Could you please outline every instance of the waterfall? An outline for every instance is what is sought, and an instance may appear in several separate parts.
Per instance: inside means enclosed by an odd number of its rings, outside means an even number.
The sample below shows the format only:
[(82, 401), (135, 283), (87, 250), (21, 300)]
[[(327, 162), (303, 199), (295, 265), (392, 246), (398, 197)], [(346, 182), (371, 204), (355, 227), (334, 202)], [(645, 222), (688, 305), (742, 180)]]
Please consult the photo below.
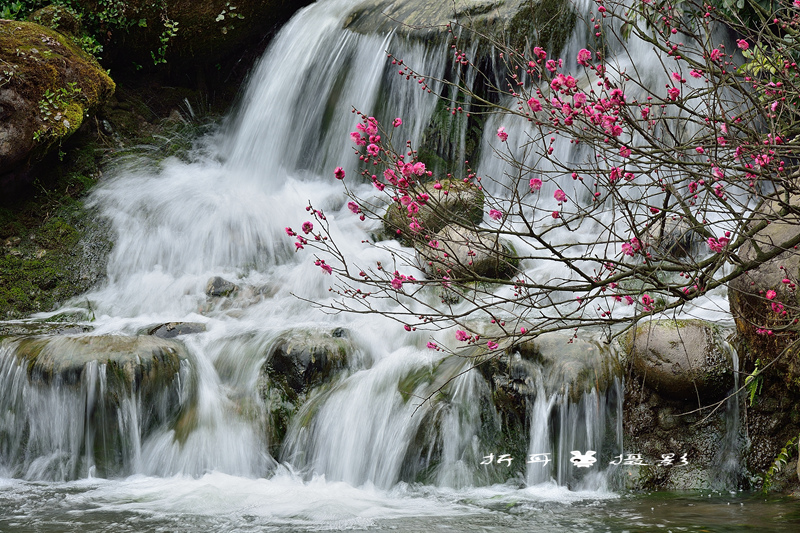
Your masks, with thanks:
[[(185, 352), (161, 394), (144, 399), (137, 388), (112, 390), (110, 366), (98, 360), (82, 367), (80, 383), (36, 383), (14, 339), (0, 344), (0, 475), (35, 480), (65, 480), (95, 476), (235, 476), (245, 478), (296, 476), (312, 484), (324, 481), (386, 490), (415, 483), (455, 489), (509, 482), (520, 486), (546, 484), (597, 491), (605, 488), (605, 464), (621, 450), (621, 382), (618, 376), (603, 388), (577, 386), (537, 363), (511, 385), (525, 381), (525, 392), (502, 386), (468, 354), (453, 358), (425, 348), (428, 332), (406, 332), (401, 325), (382, 316), (326, 314), (316, 308), (330, 302), (331, 279), (319, 270), (311, 253), (294, 253), (284, 227), (298, 228), (307, 218), (307, 203), (325, 211), (333, 239), (356, 264), (391, 260), (397, 242), (380, 251), (359, 245), (378, 229), (374, 222), (360, 222), (347, 211), (345, 191), (333, 177), (333, 168), (343, 166), (355, 195), (374, 199), (370, 184), (354, 179), (360, 173), (348, 134), (358, 122), (353, 107), (389, 125), (396, 115), (404, 119), (395, 145), (420, 145), (437, 107), (436, 97), (402, 76), (387, 58), (387, 50), (433, 80), (446, 77), (448, 42), (421, 43), (396, 34), (364, 35), (341, 28), (356, 0), (323, 0), (300, 11), (281, 31), (253, 71), (239, 107), (222, 127), (198, 141), (186, 160), (169, 157), (149, 164), (123, 163), (92, 193), (91, 204), (110, 220), (116, 236), (105, 283), (86, 294), (97, 319), (87, 337), (138, 336), (152, 325), (176, 321), (201, 323), (205, 331), (184, 337)], [(321, 387), (296, 392), (265, 375), (287, 332), (304, 331), (311, 336), (340, 339), (339, 329), (348, 333), (344, 358)], [(508, 170), (492, 160), (494, 117), (486, 123), (480, 172), (501, 180)], [(207, 282), (218, 275), (237, 285), (234, 295), (211, 298), (206, 291)], [(590, 472), (577, 470), (570, 453), (597, 451), (598, 465)], [(282, 412), (292, 412), (282, 443), (269, 442), (275, 418)], [(514, 463), (485, 465), (485, 457), (514, 454)], [(451, 156), (464, 153), (464, 128), (455, 124), (459, 141)], [(508, 395), (512, 408), (494, 405), (500, 393)], [(508, 427), (515, 408), (522, 412), (518, 428)], [(528, 457), (547, 454), (549, 463), (528, 462)], [(323, 356), (311, 350), (309, 368)], [(524, 265), (533, 275), (547, 266)], [(298, 406), (286, 399), (293, 394), (303, 400)], [(441, 335), (441, 346), (458, 349)], [(436, 94), (443, 86), (431, 81)]]

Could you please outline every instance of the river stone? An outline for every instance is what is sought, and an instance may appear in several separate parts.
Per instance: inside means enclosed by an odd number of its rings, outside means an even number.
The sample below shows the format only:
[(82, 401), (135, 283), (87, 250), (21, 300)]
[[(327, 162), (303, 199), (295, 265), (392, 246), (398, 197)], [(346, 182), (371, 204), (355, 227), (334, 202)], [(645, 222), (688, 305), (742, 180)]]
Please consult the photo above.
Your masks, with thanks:
[(171, 322), (147, 328), (147, 334), (160, 338), (168, 339), (183, 335), (199, 333), (206, 331), (206, 325), (202, 323), (190, 322)]
[(133, 337), (105, 335), (101, 336), (52, 336), (17, 338), (4, 341), (15, 343), (14, 355), (27, 366), (29, 376), (32, 381), (47, 383), (57, 382), (67, 385), (80, 384), (87, 364), (94, 362), (106, 365), (110, 390), (113, 383), (128, 391), (159, 389), (171, 383), (179, 372), (181, 361), (187, 359), (188, 355), (184, 346), (175, 341), (146, 336)]
[(29, 22), (0, 20), (0, 144), (0, 192), (8, 188), (23, 176), (26, 164), (62, 142), (76, 131), (88, 116), (114, 92), (115, 84), (94, 59), (77, 47), (71, 39), (54, 30)]
[(506, 278), (513, 272), (517, 262), (510, 249), (502, 244), (497, 235), (487, 230), (472, 229), (457, 225), (449, 225), (431, 239), (436, 245), (420, 244), (417, 250), (418, 260), (429, 275), (436, 277), (446, 276), (452, 279), (477, 277), (484, 278)]
[(205, 292), (208, 297), (225, 297), (229, 296), (239, 289), (237, 285), (221, 277), (216, 276), (208, 280)]
[(28, 18), (31, 22), (39, 24), (58, 31), (63, 34), (79, 37), (81, 32), (81, 21), (74, 11), (65, 6), (59, 5), (49, 5), (33, 12)]
[(648, 387), (667, 398), (678, 400), (694, 400), (709, 401), (721, 399), (733, 385), (733, 369), (730, 350), (725, 347), (718, 330), (706, 322), (698, 320), (653, 320), (641, 325), (631, 332), (628, 341), (633, 369)]
[(417, 240), (427, 242), (426, 238), (438, 232), (450, 223), (456, 223), (469, 227), (479, 224), (483, 219), (484, 192), (473, 184), (466, 184), (461, 181), (453, 180), (439, 180), (440, 189), (435, 188), (434, 184), (424, 184), (414, 191), (414, 195), (428, 194), (430, 198), (425, 204), (421, 205), (419, 212), (414, 215), (422, 229), (416, 233), (412, 232), (409, 227), (411, 220), (405, 207), (397, 204), (390, 205), (384, 217), (384, 232), (390, 238), (398, 238), (406, 243)]

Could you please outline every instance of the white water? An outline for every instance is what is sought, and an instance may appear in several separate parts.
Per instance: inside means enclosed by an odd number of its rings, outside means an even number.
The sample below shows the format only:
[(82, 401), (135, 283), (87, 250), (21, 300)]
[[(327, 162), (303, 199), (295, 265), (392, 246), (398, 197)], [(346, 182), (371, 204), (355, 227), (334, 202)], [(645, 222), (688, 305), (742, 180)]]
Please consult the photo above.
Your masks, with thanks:
[[(609, 426), (618, 432), (619, 403), (596, 391), (586, 392), (578, 404), (569, 402), (569, 392), (546, 393), (541, 381), (530, 414), (529, 454), (549, 452), (559, 457), (547, 470), (533, 463), (523, 478), (504, 474), (502, 465), (479, 466), (485, 455), (507, 451), (490, 448), (479, 436), (484, 425), (497, 432), (499, 414), (488, 403), (488, 386), (475, 370), (454, 377), (467, 368), (464, 361), (440, 363), (441, 355), (424, 348), (428, 333), (406, 333), (401, 325), (379, 316), (326, 315), (307, 302), (327, 302), (331, 280), (316, 267), (311, 253), (295, 253), (283, 227), (300, 227), (309, 202), (327, 214), (334, 239), (357, 264), (388, 259), (387, 254), (360, 246), (374, 228), (348, 213), (344, 191), (331, 172), (341, 164), (349, 176), (358, 175), (348, 133), (354, 129), (353, 106), (388, 123), (396, 115), (404, 118), (402, 135), (417, 145), (436, 103), (433, 97), (401, 79), (386, 61), (387, 48), (431, 78), (444, 75), (445, 46), (409, 44), (393, 36), (363, 36), (340, 30), (342, 19), (356, 0), (324, 0), (303, 10), (286, 25), (254, 72), (239, 111), (220, 131), (199, 141), (189, 163), (176, 159), (161, 160), (155, 169), (132, 161), (94, 193), (92, 200), (111, 221), (116, 233), (106, 284), (86, 295), (96, 316), (94, 334), (135, 334), (145, 326), (170, 321), (202, 321), (208, 331), (186, 338), (194, 380), (183, 380), (196, 396), (196, 426), (182, 442), (171, 427), (140, 428), (142, 401), (131, 397), (118, 424), (128, 443), (118, 481), (94, 480), (94, 459), (81, 442), (90, 429), (73, 423), (103, 389), (101, 368), (79, 393), (58, 389), (45, 393), (22, 384), (22, 368), (6, 363), (3, 370), (17, 389), (0, 391), (12, 398), (41, 398), (47, 405), (32, 405), (27, 420), (53, 419), (58, 427), (42, 428), (41, 459), (33, 458), (24, 472), (0, 469), (1, 476), (58, 482), (45, 487), (1, 479), (23, 521), (37, 514), (26, 507), (31, 496), (48, 498), (50, 490), (67, 493), (65, 507), (163, 524), (175, 519), (200, 521), (206, 529), (277, 527), (351, 529), (413, 516), (423, 531), (439, 518), (492, 512), (496, 505), (537, 507), (542, 500), (567, 504), (610, 498), (599, 465), (591, 475), (574, 478), (568, 452), (576, 449), (618, 451), (619, 434), (607, 435)], [(257, 390), (257, 375), (275, 339), (288, 329), (330, 330), (345, 327), (355, 348), (346, 369), (330, 388), (311, 398), (295, 417), (278, 458), (270, 456), (264, 430), (265, 414)], [(220, 275), (245, 288), (246, 297), (220, 305), (210, 304), (204, 292), (207, 280)], [(411, 382), (414, 389), (401, 391), (397, 383), (426, 368), (432, 377)], [(64, 470), (38, 466), (53, 455), (66, 454)], [(419, 403), (452, 376), (443, 400)], [(406, 486), (423, 474), (428, 487)], [(371, 196), (370, 187), (354, 185), (358, 195)], [(485, 170), (502, 176), (503, 169)]]

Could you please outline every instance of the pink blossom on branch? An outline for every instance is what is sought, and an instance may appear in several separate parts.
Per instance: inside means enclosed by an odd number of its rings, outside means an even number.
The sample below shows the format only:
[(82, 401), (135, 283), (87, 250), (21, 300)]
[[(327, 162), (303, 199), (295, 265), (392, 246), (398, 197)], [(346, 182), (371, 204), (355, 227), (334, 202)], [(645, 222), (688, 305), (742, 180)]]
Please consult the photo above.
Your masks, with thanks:
[(592, 54), (589, 50), (585, 49), (581, 49), (577, 55), (577, 61), (579, 65), (585, 66), (589, 66), (589, 62), (592, 58)]
[(540, 102), (538, 99), (531, 97), (527, 102), (529, 106), (533, 112), (537, 112), (542, 110), (542, 107)]
[(554, 194), (554, 198), (559, 202), (565, 202), (567, 201), (567, 197), (564, 191), (560, 189), (557, 189)]
[(542, 186), (542, 180), (538, 178), (534, 178), (530, 179), (530, 187), (531, 191), (539, 191)]
[(393, 122), (393, 127), (397, 128), (398, 127), (403, 124), (401, 118), (397, 117), (399, 118), (395, 118)]
[(335, 178), (340, 180), (344, 179), (345, 175), (345, 171), (340, 167), (336, 167), (334, 174)]
[(498, 220), (502, 218), (503, 214), (502, 212), (496, 209), (491, 209), (489, 212), (489, 217), (493, 219), (494, 220)]
[(461, 330), (457, 330), (455, 334), (456, 339), (459, 341), (466, 341), (471, 337), (465, 331)]
[(505, 128), (501, 126), (497, 131), (497, 135), (501, 142), (506, 142), (508, 135), (505, 131)]

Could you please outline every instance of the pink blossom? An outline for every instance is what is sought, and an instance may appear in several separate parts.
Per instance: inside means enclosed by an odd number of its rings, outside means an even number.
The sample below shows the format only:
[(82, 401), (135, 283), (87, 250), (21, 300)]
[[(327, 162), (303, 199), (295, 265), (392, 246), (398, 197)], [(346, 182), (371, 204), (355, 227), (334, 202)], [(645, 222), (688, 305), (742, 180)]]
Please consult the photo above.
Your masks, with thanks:
[(431, 341), (428, 341), (426, 345), (427, 348), (430, 349), (434, 350), (438, 349), (438, 348), (437, 344)]
[(628, 305), (632, 305), (634, 302), (635, 301), (631, 296), (628, 295), (624, 296), (627, 306)]
[(542, 180), (538, 178), (532, 178), (529, 183), (530, 185), (530, 189), (533, 191), (538, 191), (542, 186)]
[(565, 202), (567, 199), (566, 195), (564, 191), (560, 189), (557, 189), (554, 194), (554, 198), (559, 202)]
[(634, 255), (634, 251), (632, 247), (629, 243), (625, 242), (626, 243), (623, 243), (621, 247), (624, 254), (629, 256), (633, 256)]
[(688, 185), (689, 192), (693, 194), (698, 190), (698, 183), (694, 181), (691, 181)]
[(350, 201), (347, 205), (349, 210), (354, 214), (358, 214), (360, 211), (360, 207), (354, 202)]
[(402, 288), (403, 280), (403, 279), (399, 277), (394, 277), (396, 278), (392, 279), (391, 284), (392, 288), (396, 290), (400, 290)]
[(393, 122), (393, 127), (397, 128), (398, 127), (403, 124), (401, 118), (397, 117), (399, 118), (395, 118)]
[(680, 73), (676, 72), (673, 72), (672, 71), (671, 76), (675, 81), (680, 82), (681, 82), (682, 77)]
[(631, 154), (631, 149), (626, 146), (623, 145), (620, 149), (620, 155), (625, 158), (629, 157)]
[(648, 107), (644, 107), (641, 109), (641, 113), (642, 119), (647, 120), (650, 112), (650, 108)]
[(441, 183), (437, 182), (433, 186), (435, 190), (441, 190), (442, 188), (442, 187)]
[(420, 205), (415, 202), (410, 202), (407, 207), (407, 211), (409, 216), (412, 216), (419, 212), (420, 207), (418, 206)]
[(699, 146), (695, 148), (695, 151), (699, 154), (704, 154), (705, 152), (704, 148), (701, 146)]
[(503, 214), (501, 211), (495, 209), (491, 209), (489, 212), (489, 216), (494, 220), (498, 220), (502, 218)]
[(415, 233), (419, 232), (422, 228), (421, 226), (415, 218), (414, 217), (409, 225), (409, 227), (413, 233), (414, 232)]
[(540, 102), (538, 99), (531, 97), (527, 102), (529, 106), (533, 112), (537, 112), (542, 110), (542, 107)]
[(294, 243), (295, 247), (296, 247), (296, 251), (303, 249), (304, 249), (303, 243), (299, 241)]
[(366, 149), (367, 153), (371, 156), (376, 156), (380, 153), (380, 148), (375, 144), (371, 144)]
[(573, 101), (575, 106), (578, 107), (582, 107), (585, 103), (587, 99), (587, 97), (585, 93), (580, 92), (573, 95)]
[(534, 47), (533, 52), (539, 60), (545, 59), (547, 55), (547, 52), (542, 49), (543, 48), (536, 46), (538, 47)]
[(290, 227), (286, 227), (285, 230), (286, 234), (291, 237), (295, 236), (296, 234)]
[(743, 50), (747, 50), (749, 47), (749, 45), (747, 41), (743, 39), (739, 39), (738, 41), (737, 39), (737, 45), (739, 49)]
[(366, 144), (366, 142), (358, 132), (351, 132), (350, 135), (353, 141), (356, 145), (361, 146)]
[(497, 131), (497, 135), (501, 142), (505, 142), (507, 140), (508, 136), (508, 135), (505, 131), (504, 127), (501, 126)]
[(717, 61), (721, 58), (722, 54), (720, 50), (715, 48), (715, 49), (711, 51), (710, 55), (710, 59), (713, 61)]
[(622, 175), (622, 169), (618, 167), (612, 167), (609, 179), (611, 183), (612, 183), (618, 180)]
[(546, 63), (546, 68), (551, 72), (555, 72), (557, 69), (557, 65), (556, 61), (552, 60), (548, 60)]
[(524, 335), (527, 331), (525, 327), (520, 327), (520, 333)]
[(332, 269), (330, 265), (323, 263), (321, 263), (320, 266), (321, 269), (326, 273), (330, 275), (332, 274)]
[(560, 215), (559, 211), (555, 210), (551, 213), (552, 218), (554, 219), (558, 219), (560, 216)]
[(690, 71), (690, 75), (695, 78), (699, 78), (703, 75), (702, 71), (696, 70), (697, 69), (693, 69)]
[(651, 307), (654, 302), (654, 301), (648, 294), (644, 294), (641, 299), (645, 311), (650, 311)]
[(668, 89), (668, 95), (671, 100), (677, 100), (678, 97), (680, 93), (679, 89), (675, 87), (672, 87)]
[(772, 302), (771, 307), (774, 313), (780, 314), (784, 312), (784, 307), (781, 303), (777, 302)]
[(302, 225), (302, 231), (306, 234), (311, 233), (309, 232), (313, 231), (313, 226), (312, 222), (308, 221), (305, 221)]
[(592, 54), (589, 50), (585, 49), (581, 49), (577, 55), (577, 61), (579, 65), (585, 66), (589, 66), (589, 62), (592, 58)]
[(777, 295), (776, 291), (772, 290), (768, 290), (766, 293), (766, 297), (769, 301), (770, 300), (774, 299)]
[(344, 179), (345, 175), (345, 171), (340, 167), (336, 167), (335, 171), (334, 172), (335, 177), (340, 180)]
[(465, 331), (461, 330), (457, 330), (455, 334), (455, 336), (458, 341), (462, 341), (462, 342), (467, 340), (471, 337)]
[(490, 350), (494, 350), (498, 348), (498, 343), (493, 341), (488, 341), (487, 344), (487, 348)]
[(413, 164), (412, 169), (412, 173), (418, 176), (422, 176), (426, 171), (426, 167), (424, 163), (420, 162), (418, 162)]

